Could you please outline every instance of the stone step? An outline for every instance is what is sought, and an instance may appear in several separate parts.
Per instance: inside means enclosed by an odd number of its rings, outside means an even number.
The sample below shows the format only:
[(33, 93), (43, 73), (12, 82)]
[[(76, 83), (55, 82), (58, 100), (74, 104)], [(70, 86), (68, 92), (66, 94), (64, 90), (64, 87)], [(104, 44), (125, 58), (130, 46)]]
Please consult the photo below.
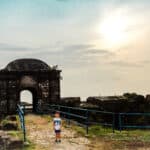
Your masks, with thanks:
[(7, 134), (8, 133), (2, 130), (0, 130), (0, 150), (17, 150), (18, 149), (19, 150), (23, 148), (23, 141), (17, 138), (11, 136)]
[(20, 148), (20, 150), (23, 146), (23, 141), (19, 140), (20, 139), (16, 139), (12, 138), (14, 139), (11, 138), (8, 142), (7, 148), (11, 150), (14, 149)]

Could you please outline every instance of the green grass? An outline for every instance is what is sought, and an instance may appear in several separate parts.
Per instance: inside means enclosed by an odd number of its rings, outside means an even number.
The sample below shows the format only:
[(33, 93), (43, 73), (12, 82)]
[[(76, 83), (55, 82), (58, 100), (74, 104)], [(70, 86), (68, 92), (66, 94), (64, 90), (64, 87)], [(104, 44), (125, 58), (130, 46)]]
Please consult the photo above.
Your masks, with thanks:
[[(115, 133), (113, 133), (111, 128), (105, 128), (101, 126), (94, 126), (96, 125), (89, 127), (89, 132), (88, 137), (90, 138), (97, 137), (101, 137), (109, 140), (110, 138), (110, 140), (125, 141), (135, 141), (133, 140), (145, 142), (150, 142), (150, 130), (124, 130), (120, 132), (121, 131), (115, 130)], [(79, 134), (83, 136), (84, 135), (86, 135), (86, 131), (85, 128), (80, 127), (76, 126), (73, 126), (73, 130), (74, 128), (77, 132)]]
[[(17, 131), (7, 131), (8, 135), (12, 136), (19, 139), (23, 140), (23, 134), (21, 130)], [(21, 150), (34, 150), (35, 149), (35, 145), (32, 143), (27, 139), (27, 142), (25, 143), (29, 143), (27, 144), (24, 143), (23, 149)]]
[(8, 122), (9, 124), (9, 120), (5, 119), (1, 121), (1, 125), (3, 126), (7, 124)]
[[(18, 115), (16, 115), (17, 121), (16, 121), (19, 126), (19, 130), (15, 131), (16, 130), (8, 131), (7, 130), (8, 135), (18, 138), (22, 140), (23, 140), (23, 134), (20, 124), (20, 120)], [(35, 148), (35, 144), (33, 144), (30, 140), (29, 142), (28, 138), (26, 143), (24, 143), (24, 146), (22, 150), (34, 150)], [(29, 144), (26, 144), (27, 143)]]
[(25, 144), (22, 150), (35, 150), (35, 144), (29, 141), (26, 142), (29, 144)]
[(21, 131), (17, 131), (11, 130), (12, 131), (7, 131), (8, 135), (21, 139), (22, 139), (23, 135)]
[[(23, 140), (23, 133), (21, 131), (8, 131), (7, 133), (8, 133), (8, 135), (13, 136), (13, 137), (18, 138), (20, 139)], [(26, 143), (25, 142), (22, 150), (34, 150), (35, 149), (35, 144), (30, 141), (27, 139), (27, 142)], [(27, 144), (26, 144), (27, 143)]]
[(74, 125), (70, 126), (77, 132), (78, 136), (86, 136), (90, 140), (92, 144), (97, 145), (99, 144), (99, 141), (105, 141), (109, 146), (111, 150), (120, 149), (125, 149), (125, 147), (131, 149), (141, 147), (142, 149), (144, 144), (144, 148), (149, 148), (150, 146), (150, 130), (124, 130), (121, 132), (117, 130), (116, 129), (114, 134), (111, 128), (106, 128), (101, 126), (97, 126), (93, 125), (94, 126), (89, 127), (89, 133), (90, 134), (86, 135), (86, 131), (85, 128)]

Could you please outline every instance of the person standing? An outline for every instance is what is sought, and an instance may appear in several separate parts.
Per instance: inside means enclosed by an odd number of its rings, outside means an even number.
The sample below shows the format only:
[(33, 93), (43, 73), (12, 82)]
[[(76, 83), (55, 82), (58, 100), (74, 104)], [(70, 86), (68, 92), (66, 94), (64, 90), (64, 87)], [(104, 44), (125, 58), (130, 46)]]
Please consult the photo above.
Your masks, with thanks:
[(55, 116), (53, 120), (53, 127), (55, 134), (55, 138), (56, 136), (55, 142), (58, 143), (59, 142), (60, 144), (61, 140), (61, 121), (60, 114), (61, 113), (57, 112), (56, 111)]

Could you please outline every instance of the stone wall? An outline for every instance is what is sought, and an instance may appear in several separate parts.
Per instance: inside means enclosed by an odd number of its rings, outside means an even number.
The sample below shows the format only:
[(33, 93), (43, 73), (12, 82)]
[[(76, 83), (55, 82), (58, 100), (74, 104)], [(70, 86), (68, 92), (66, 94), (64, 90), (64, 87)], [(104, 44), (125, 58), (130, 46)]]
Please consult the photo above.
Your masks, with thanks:
[(7, 85), (5, 81), (0, 81), (0, 114), (5, 113), (7, 113)]
[(39, 60), (31, 59), (20, 59), (22, 60), (17, 60), (12, 62), (8, 64), (6, 68), (2, 70), (0, 70), (0, 115), (5, 114), (11, 114), (16, 113), (17, 105), (20, 101), (20, 95), (21, 91), (25, 90), (29, 90), (32, 93), (33, 97), (33, 111), (36, 111), (37, 108), (41, 110), (45, 109), (45, 105), (52, 103), (60, 101), (60, 73), (61, 71), (56, 68), (52, 68), (43, 62)]
[(61, 105), (67, 106), (78, 107), (80, 105), (81, 101), (80, 97), (62, 97), (59, 103)]
[(114, 96), (98, 97), (88, 97), (87, 99), (87, 103), (90, 104), (96, 105), (100, 108), (98, 109), (104, 111), (119, 112), (149, 112), (150, 110), (150, 101), (148, 99), (148, 95), (147, 98), (145, 98), (141, 95), (135, 95), (133, 96), (129, 94), (129, 96)]

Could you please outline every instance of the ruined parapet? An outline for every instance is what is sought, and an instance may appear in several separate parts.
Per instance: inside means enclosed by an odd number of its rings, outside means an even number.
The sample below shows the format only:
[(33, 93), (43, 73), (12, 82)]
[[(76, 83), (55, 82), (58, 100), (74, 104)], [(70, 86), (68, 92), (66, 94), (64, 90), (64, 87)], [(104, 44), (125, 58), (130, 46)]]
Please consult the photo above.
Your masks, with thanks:
[(92, 96), (94, 97), (88, 97), (87, 99), (87, 103), (95, 105), (100, 108), (99, 109), (99, 110), (106, 111), (119, 112), (122, 108), (123, 106), (124, 108), (127, 99), (123, 96), (94, 96), (96, 97)]
[(98, 96), (88, 97), (87, 99), (87, 103), (94, 104), (92, 105), (96, 105), (100, 108), (98, 109), (104, 111), (119, 112), (149, 112), (150, 110), (149, 104), (150, 100), (150, 96), (147, 96), (145, 100), (144, 96), (133, 93), (127, 93), (122, 96)]
[(80, 97), (62, 97), (59, 104), (66, 106), (71, 106), (76, 107), (80, 105), (81, 101)]
[(82, 108), (86, 109), (90, 109), (99, 110), (99, 105), (86, 102), (81, 102), (79, 106)]
[(146, 95), (146, 102), (150, 103), (150, 95)]

